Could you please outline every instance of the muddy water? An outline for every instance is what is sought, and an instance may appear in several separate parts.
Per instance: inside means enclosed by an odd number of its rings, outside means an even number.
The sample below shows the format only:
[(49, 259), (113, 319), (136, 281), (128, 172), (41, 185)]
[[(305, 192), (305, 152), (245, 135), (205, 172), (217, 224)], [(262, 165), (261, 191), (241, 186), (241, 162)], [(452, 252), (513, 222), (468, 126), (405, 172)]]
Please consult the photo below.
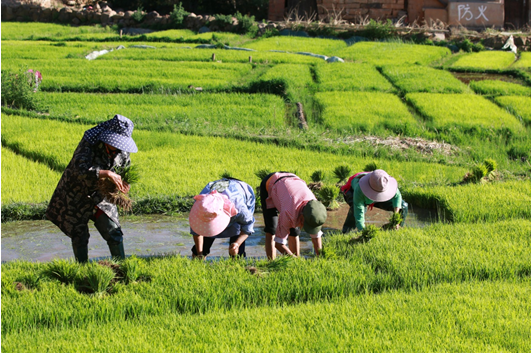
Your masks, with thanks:
[[(125, 251), (127, 255), (135, 254), (144, 256), (176, 254), (190, 257), (193, 244), (193, 239), (189, 233), (189, 226), (187, 216), (175, 217), (156, 215), (158, 216), (126, 217), (121, 218), (122, 228), (125, 235), (124, 239)], [(69, 258), (73, 256), (70, 240), (54, 225), (48, 221), (26, 221), (1, 224), (1, 262), (17, 260), (39, 261), (44, 262), (57, 258)], [(256, 214), (255, 234), (249, 237), (246, 244), (246, 252), (248, 257), (265, 257), (265, 236), (263, 228), (263, 218), (261, 214)], [(91, 238), (89, 244), (89, 258), (109, 257), (108, 246), (91, 223), (89, 223)], [(324, 234), (340, 231), (349, 207), (344, 203), (338, 210), (329, 212), (327, 220), (323, 228)], [(435, 214), (424, 210), (420, 210), (410, 207), (407, 223), (407, 227), (421, 227), (435, 220)], [(391, 213), (375, 208), (366, 214), (366, 222), (380, 226), (388, 221)], [(228, 239), (217, 239), (211, 249), (211, 256), (228, 256)], [(314, 254), (310, 236), (303, 232), (300, 237), (301, 251), (304, 256)]]
[(469, 73), (453, 72), (454, 77), (455, 77), (464, 83), (468, 85), (470, 81), (493, 80), (497, 80), (512, 83), (523, 85), (526, 85), (524, 81), (510, 75), (485, 73)]

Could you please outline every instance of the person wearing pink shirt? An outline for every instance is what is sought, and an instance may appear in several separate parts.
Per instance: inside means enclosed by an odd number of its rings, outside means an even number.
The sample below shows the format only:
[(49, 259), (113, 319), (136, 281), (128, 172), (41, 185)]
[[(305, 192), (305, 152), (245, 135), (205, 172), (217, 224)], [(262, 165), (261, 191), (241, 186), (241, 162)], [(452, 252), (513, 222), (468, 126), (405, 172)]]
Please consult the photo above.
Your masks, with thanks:
[(276, 250), (284, 254), (295, 256), (300, 256), (300, 247), (299, 236), (301, 227), (310, 234), (316, 255), (319, 255), (322, 247), (321, 237), (322, 235), (321, 228), (326, 220), (327, 214), (326, 209), (323, 204), (318, 201), (305, 182), (294, 174), (285, 172), (276, 172), (270, 174), (263, 179), (260, 186), (260, 196), (264, 218), (266, 239), (266, 254), (269, 259), (274, 259), (276, 255)]

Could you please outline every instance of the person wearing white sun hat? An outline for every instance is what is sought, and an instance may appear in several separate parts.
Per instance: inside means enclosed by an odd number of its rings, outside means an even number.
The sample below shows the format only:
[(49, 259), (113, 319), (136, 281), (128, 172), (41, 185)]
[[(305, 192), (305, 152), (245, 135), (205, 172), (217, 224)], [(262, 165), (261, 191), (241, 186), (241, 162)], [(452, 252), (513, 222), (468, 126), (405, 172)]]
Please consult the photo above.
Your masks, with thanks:
[(229, 238), (229, 253), (230, 257), (238, 256), (245, 257), (245, 242), (248, 236), (254, 233), (254, 225), (255, 195), (252, 187), (242, 181), (232, 178), (222, 178), (222, 179), (208, 183), (198, 196), (194, 196), (195, 202), (189, 214), (190, 232), (194, 238), (194, 245), (192, 249), (193, 257), (206, 257), (210, 252), (215, 239), (220, 238)]
[(365, 213), (368, 208), (376, 207), (384, 210), (398, 212), (402, 215), (403, 220), (401, 224), (396, 226), (397, 229), (404, 224), (408, 211), (408, 204), (402, 198), (396, 179), (390, 176), (384, 170), (378, 169), (371, 172), (361, 172), (351, 176), (346, 184), (341, 187), (346, 202), (349, 204), (350, 208), (343, 226), (342, 232), (347, 233), (357, 229), (361, 232), (365, 227)]
[(122, 193), (128, 193), (129, 185), (122, 181), (121, 176), (113, 171), (117, 167), (125, 167), (130, 165), (130, 153), (136, 153), (138, 149), (132, 137), (134, 125), (132, 121), (122, 115), (115, 115), (113, 119), (108, 120), (85, 132), (61, 178), (52, 196), (46, 212), (46, 217), (60, 228), (71, 240), (75, 257), (78, 262), (88, 262), (88, 249), (89, 235), (88, 221), (93, 220), (96, 227), (109, 246), (111, 256), (123, 259), (125, 255), (123, 243), (123, 235), (118, 218), (118, 211), (116, 206), (105, 199), (97, 186), (99, 178), (104, 177), (110, 179)]

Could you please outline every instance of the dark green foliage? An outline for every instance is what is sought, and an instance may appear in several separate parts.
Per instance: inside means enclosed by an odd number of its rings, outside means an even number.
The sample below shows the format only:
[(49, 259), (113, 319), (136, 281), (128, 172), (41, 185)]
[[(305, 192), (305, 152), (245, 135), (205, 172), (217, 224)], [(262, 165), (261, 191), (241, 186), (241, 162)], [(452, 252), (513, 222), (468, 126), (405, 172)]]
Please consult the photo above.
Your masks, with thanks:
[(25, 289), (32, 290), (38, 289), (42, 279), (42, 276), (38, 273), (33, 272), (31, 273), (27, 273), (23, 275), (16, 279), (16, 282), (21, 283)]
[(396, 214), (394, 211), (390, 218), (388, 223), (383, 225), (382, 228), (384, 230), (391, 230), (395, 229), (397, 225), (399, 225), (403, 222), (403, 218), (401, 214), (398, 211)]
[(176, 28), (181, 28), (183, 24), (184, 18), (190, 14), (190, 13), (185, 10), (181, 2), (179, 5), (174, 4), (174, 6), (173, 10), (170, 14), (170, 18), (174, 26), (178, 27)]
[(133, 205), (132, 214), (163, 214), (170, 215), (182, 212), (189, 212), (195, 200), (191, 197), (171, 196), (168, 196), (150, 197), (136, 201)]
[(484, 46), (480, 43), (475, 44), (468, 39), (465, 39), (460, 42), (455, 43), (458, 47), (459, 49), (464, 51), (467, 52), (479, 52), (483, 50), (484, 50)]
[(256, 172), (255, 173), (256, 176), (261, 180), (262, 180), (267, 176), (273, 172), (267, 169), (263, 169)]
[(363, 171), (366, 172), (371, 172), (377, 169), (379, 169), (378, 163), (374, 161), (370, 163), (369, 163), (364, 167)]
[(389, 18), (386, 22), (377, 21), (373, 19), (370, 19), (370, 22), (360, 34), (361, 35), (370, 39), (377, 40), (388, 39), (392, 38), (396, 36), (396, 29), (393, 24)]
[(229, 171), (225, 170), (221, 175), (220, 177), (223, 178), (233, 178), (231, 173)]
[(338, 197), (339, 193), (339, 187), (338, 187), (334, 185), (324, 185), (320, 190), (318, 194), (319, 194), (319, 199), (325, 206), (329, 208), (334, 206), (334, 202), (337, 197)]
[(145, 16), (145, 14), (141, 5), (140, 7), (138, 7), (136, 11), (135, 11), (131, 17), (137, 22), (142, 22)]
[(318, 182), (323, 181), (325, 177), (325, 173), (321, 170), (317, 170), (312, 173), (311, 177), (310, 177), (313, 182)]
[(530, 146), (526, 146), (512, 145), (507, 152), (507, 154), (511, 159), (516, 160), (527, 161), (531, 159), (531, 148)]
[(28, 72), (28, 68), (22, 68), (17, 71), (1, 70), (1, 100), (2, 105), (10, 106), (16, 108), (22, 108), (30, 110), (36, 109), (38, 104), (35, 93), (37, 88), (34, 74)]
[(370, 224), (368, 226), (367, 224), (363, 230), (362, 229), (361, 236), (363, 238), (369, 240), (377, 236), (378, 236), (379, 230), (379, 228), (374, 225)]
[(341, 183), (350, 177), (351, 173), (351, 169), (350, 167), (346, 165), (342, 165), (335, 168), (333, 172), (335, 177), (338, 179), (338, 183)]
[(484, 177), (487, 176), (488, 172), (489, 172), (487, 168), (484, 164), (479, 164), (475, 165), (472, 171), (473, 179), (473, 181), (478, 182)]
[(242, 15), (239, 11), (235, 15), (236, 19), (238, 20), (238, 24), (236, 29), (236, 33), (246, 34), (250, 34), (252, 36), (256, 35), (258, 28), (258, 27), (254, 25), (255, 17), (253, 16)]
[(2, 205), (1, 210), (1, 223), (13, 221), (28, 220), (45, 220), (45, 212), (48, 205), (47, 203), (34, 204), (26, 203), (14, 203), (12, 204)]

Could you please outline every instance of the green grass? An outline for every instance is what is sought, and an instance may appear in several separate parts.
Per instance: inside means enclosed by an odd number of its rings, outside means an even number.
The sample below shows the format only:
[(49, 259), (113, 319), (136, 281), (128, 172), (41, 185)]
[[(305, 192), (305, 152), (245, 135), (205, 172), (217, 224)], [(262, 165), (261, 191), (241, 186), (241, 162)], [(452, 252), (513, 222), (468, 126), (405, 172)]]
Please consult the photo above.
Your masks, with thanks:
[[(187, 196), (194, 195), (209, 181), (216, 179), (227, 170), (235, 177), (257, 187), (260, 181), (254, 173), (261, 169), (295, 171), (308, 182), (317, 165), (326, 175), (333, 176), (332, 172), (338, 165), (349, 164), (355, 170), (360, 170), (375, 157), (360, 158), (328, 153), (322, 153), (229, 139), (194, 136), (185, 136), (180, 134), (134, 130), (133, 137), (139, 148), (139, 152), (131, 155), (132, 162), (139, 165), (142, 171), (142, 180), (131, 189), (132, 196), (139, 198), (169, 195)], [(73, 152), (85, 130), (92, 126), (47, 120), (8, 116), (9, 119), (2, 119), (2, 141), (6, 145), (53, 167), (58, 171), (62, 171), (70, 160)], [(447, 166), (416, 162), (412, 163), (404, 162), (380, 161), (379, 166), (400, 180), (412, 180), (424, 183), (445, 179), (458, 182), (466, 172), (466, 168), (455, 166)]]
[[(476, 282), (464, 284), (443, 284), (425, 290), (409, 292), (395, 291), (377, 295), (369, 294), (334, 302), (301, 304), (296, 306), (272, 307), (233, 311), (217, 311), (199, 315), (177, 314), (173, 313), (105, 324), (91, 323), (82, 327), (49, 330), (43, 329), (25, 329), (17, 333), (2, 334), (2, 351), (43, 352), (288, 352), (522, 352), (527, 350), (529, 321), (527, 314), (531, 311), (528, 299), (529, 280), (519, 282)], [(111, 336), (101, 336), (101, 332), (114, 334)], [(265, 332), (264, 328), (276, 328)]]
[(284, 129), (286, 125), (285, 118), (285, 103), (280, 97), (266, 94), (257, 94), (253, 95), (234, 93), (205, 93), (186, 95), (95, 94), (73, 93), (52, 93), (44, 92), (39, 94), (39, 101), (46, 109), (50, 116), (80, 122), (94, 124), (110, 119), (118, 112), (134, 121), (136, 128), (155, 130), (180, 130), (192, 126), (199, 130), (206, 131), (206, 126), (210, 126), (214, 129), (219, 126), (223, 126), (222, 131), (240, 129), (251, 129), (256, 133), (261, 129)]
[(515, 117), (486, 99), (480, 96), (472, 95), (450, 94), (418, 93), (406, 94), (406, 100), (411, 104), (425, 117), (427, 124), (431, 129), (444, 130), (458, 129), (464, 132), (500, 131), (507, 130), (517, 134), (522, 134), (525, 130)]
[(80, 59), (87, 60), (83, 57), (93, 51), (107, 49), (114, 47), (107, 44), (99, 44), (87, 42), (57, 42), (41, 41), (37, 42), (27, 41), (8, 41), (2, 40), (2, 52), (1, 54), (2, 60), (42, 59), (58, 60), (70, 58), (73, 59)]
[(372, 133), (387, 129), (393, 132), (398, 133), (410, 134), (418, 128), (418, 124), (406, 107), (397, 96), (385, 93), (361, 92), (330, 92), (328, 93), (317, 93), (315, 96), (322, 108), (321, 118), (322, 120), (322, 125), (329, 129), (342, 132), (345, 134), (356, 134), (357, 132)]
[(21, 203), (39, 203), (49, 200), (60, 177), (60, 173), (52, 170), (47, 166), (41, 163), (35, 162), (16, 154), (10, 150), (2, 146), (1, 151), (2, 160), (1, 173), (1, 180), (2, 189), (1, 200), (2, 204)]
[(500, 106), (505, 108), (528, 125), (531, 125), (531, 97), (511, 96), (501, 96), (494, 99)]
[(520, 54), (520, 58), (513, 64), (513, 67), (518, 68), (531, 69), (531, 53), (525, 52), (524, 52)]
[(445, 57), (451, 54), (448, 48), (408, 44), (400, 42), (359, 42), (334, 54), (346, 60), (362, 63), (367, 63), (378, 66), (386, 65), (417, 64), (426, 65)]
[(187, 62), (175, 63), (166, 61), (146, 60), (142, 61), (132, 60), (126, 60), (116, 61), (111, 67), (107, 61), (64, 59), (59, 63), (55, 60), (16, 60), (2, 61), (2, 69), (15, 69), (25, 65), (41, 72), (43, 76), (43, 80), (40, 89), (46, 91), (108, 92), (154, 93), (167, 92), (195, 92), (194, 88), (189, 88), (190, 85), (212, 91), (229, 90), (235, 86), (241, 85), (244, 76), (249, 75), (252, 69), (251, 64), (227, 63), (213, 63)]
[(463, 83), (457, 79), (448, 71), (440, 70), (418, 65), (403, 66), (392, 65), (382, 67), (382, 74), (388, 78), (392, 83), (405, 93), (421, 92), (438, 93), (471, 93), (470, 89)]
[(495, 222), (503, 220), (531, 218), (531, 208), (528, 207), (531, 202), (531, 181), (509, 181), (507, 182), (495, 182), (483, 184), (470, 184), (451, 187), (447, 186), (433, 186), (406, 188), (403, 193), (413, 204), (427, 208), (441, 210), (444, 214), (444, 218), (454, 222), (476, 223)]
[(497, 95), (510, 96), (508, 95), (517, 96), (531, 96), (531, 87), (521, 85), (513, 83), (500, 81), (501, 80), (481, 80), (479, 81), (471, 81), (470, 86), (476, 93), (484, 95), (492, 95), (499, 96)]
[(351, 63), (322, 63), (316, 66), (316, 75), (320, 91), (373, 91), (392, 92), (396, 91), (393, 87), (378, 71), (374, 66), (365, 64)]
[(482, 51), (484, 52), (473, 53), (463, 56), (451, 65), (451, 69), (457, 69), (464, 70), (468, 69), (476, 71), (479, 70), (500, 70), (508, 68), (515, 61), (515, 57), (512, 52), (492, 51)]
[(7, 40), (33, 40), (41, 38), (52, 38), (55, 40), (72, 38), (77, 36), (82, 37), (92, 36), (100, 38), (104, 36), (114, 36), (120, 33), (116, 30), (108, 27), (101, 27), (100, 25), (92, 26), (88, 26), (72, 27), (68, 25), (53, 24), (49, 23), (28, 22), (23, 24), (15, 22), (1, 22), (1, 37), (2, 41)]
[(342, 50), (347, 47), (346, 43), (341, 40), (330, 39), (310, 38), (287, 36), (276, 36), (278, 37), (273, 37), (257, 40), (245, 45), (245, 47), (261, 51), (270, 51), (270, 50), (291, 52), (292, 53), (303, 52), (331, 56), (339, 56), (338, 53)]

